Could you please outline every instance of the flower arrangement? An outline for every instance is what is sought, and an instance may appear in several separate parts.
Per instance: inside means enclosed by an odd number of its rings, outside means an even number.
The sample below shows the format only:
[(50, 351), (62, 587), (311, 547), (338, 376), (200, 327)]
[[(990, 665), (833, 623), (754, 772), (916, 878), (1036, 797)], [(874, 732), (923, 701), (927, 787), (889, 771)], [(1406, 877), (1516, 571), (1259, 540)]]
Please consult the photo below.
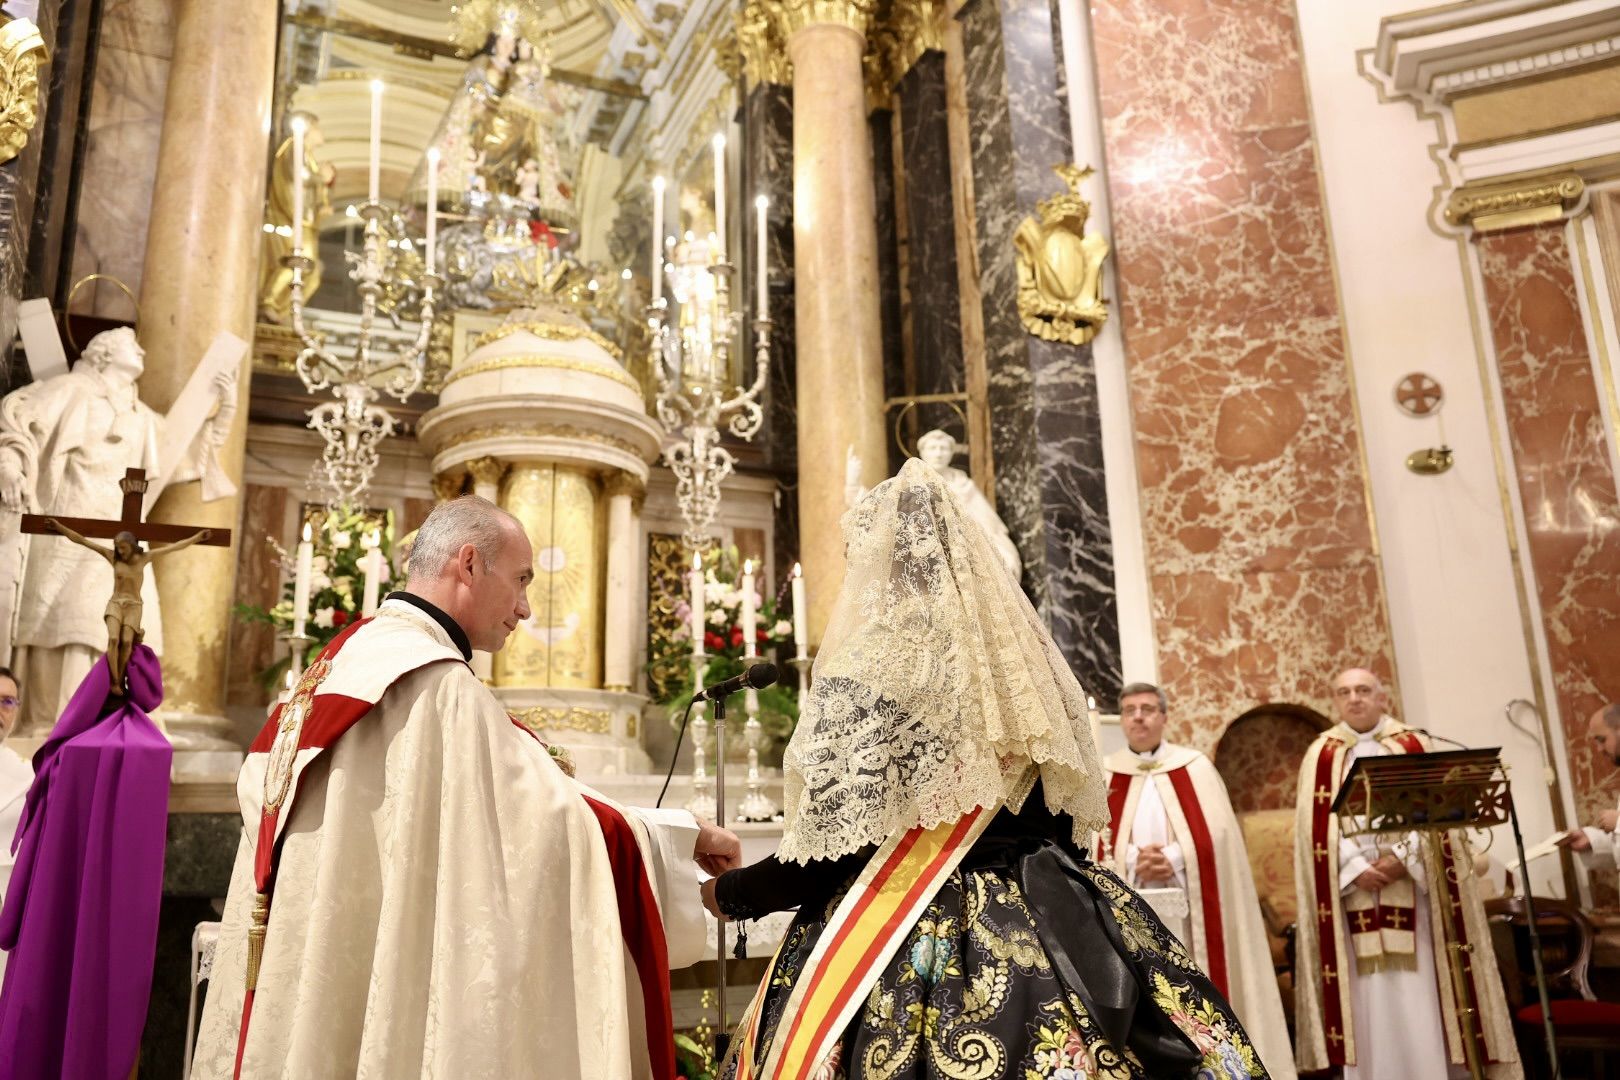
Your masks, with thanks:
[[(311, 639), (304, 656), (306, 665), (345, 627), (361, 616), (368, 537), (375, 536), (382, 555), (378, 597), (386, 596), (392, 582), (391, 550), (394, 542), (393, 512), (380, 513), (351, 507), (332, 507), (310, 523), (316, 526), (311, 537), (313, 552), (309, 608), (310, 615), (305, 632)], [(265, 539), (289, 578), (283, 587), (281, 600), (269, 609), (247, 604), (236, 604), (235, 615), (244, 622), (270, 624), (278, 635), (291, 634), (294, 623), (293, 557), (273, 538)], [(262, 683), (272, 691), (277, 690), (290, 661), (284, 655), (259, 675)]]
[[(715, 557), (705, 556), (705, 614), (703, 652), (707, 654), (703, 678), (706, 685), (732, 677), (744, 670), (741, 575), (742, 560), (735, 546), (721, 549)], [(649, 672), (655, 677), (650, 681), (663, 687), (672, 723), (679, 723), (687, 702), (696, 691), (692, 676), (692, 615), (689, 595), (663, 598), (672, 606), (675, 623), (671, 631), (655, 632), (650, 647)], [(792, 653), (792, 621), (784, 618), (779, 597), (766, 598), (756, 592), (754, 597), (756, 617), (756, 652), (761, 659), (771, 659), (779, 653)], [(780, 739), (790, 735), (798, 719), (797, 691), (790, 678), (758, 692), (759, 719), (766, 732)]]

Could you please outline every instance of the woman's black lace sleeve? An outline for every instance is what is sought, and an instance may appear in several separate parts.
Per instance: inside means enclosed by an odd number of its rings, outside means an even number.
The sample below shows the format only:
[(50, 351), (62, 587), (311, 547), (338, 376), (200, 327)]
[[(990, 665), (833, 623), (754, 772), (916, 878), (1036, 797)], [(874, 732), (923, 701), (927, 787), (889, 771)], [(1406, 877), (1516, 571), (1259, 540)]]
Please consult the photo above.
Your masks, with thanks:
[(727, 872), (720, 877), (716, 885), (716, 901), (721, 910), (732, 920), (755, 919), (772, 912), (794, 909), (806, 904), (823, 901), (860, 870), (871, 855), (871, 850), (863, 850), (832, 860), (813, 860), (806, 864), (779, 861), (774, 855), (752, 865)]

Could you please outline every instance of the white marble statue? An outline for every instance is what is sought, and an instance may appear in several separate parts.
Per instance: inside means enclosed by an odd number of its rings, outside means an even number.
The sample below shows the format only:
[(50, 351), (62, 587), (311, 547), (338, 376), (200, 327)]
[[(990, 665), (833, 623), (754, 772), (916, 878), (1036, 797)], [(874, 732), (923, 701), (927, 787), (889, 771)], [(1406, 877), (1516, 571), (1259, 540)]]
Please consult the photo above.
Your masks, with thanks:
[[(970, 518), (978, 524), (1016, 581), (1021, 575), (1021, 557), (1004, 523), (968, 474), (950, 464), (960, 449), (953, 435), (939, 429), (933, 429), (920, 436), (917, 443), (917, 456), (941, 476)], [(847, 506), (852, 506), (865, 493), (859, 481), (861, 461), (852, 446), (847, 453), (845, 494)]]
[[(235, 492), (216, 458), (237, 409), (237, 370), (241, 341), (226, 334), (213, 346), (166, 417), (140, 401), (135, 383), (143, 370), (144, 353), (131, 329), (119, 328), (95, 335), (72, 370), (17, 389), (0, 400), (0, 663), (6, 655), (28, 692), (21, 734), (42, 734), (108, 643), (104, 612), (114, 585), (112, 567), (97, 554), (53, 536), (20, 533), (20, 514), (30, 512), (66, 517), (117, 519), (123, 505), (119, 482), (129, 468), (145, 468), (149, 480), (148, 509), (166, 484), (201, 479), (205, 501)], [(146, 643), (161, 653), (161, 623), (151, 576), (144, 585)]]

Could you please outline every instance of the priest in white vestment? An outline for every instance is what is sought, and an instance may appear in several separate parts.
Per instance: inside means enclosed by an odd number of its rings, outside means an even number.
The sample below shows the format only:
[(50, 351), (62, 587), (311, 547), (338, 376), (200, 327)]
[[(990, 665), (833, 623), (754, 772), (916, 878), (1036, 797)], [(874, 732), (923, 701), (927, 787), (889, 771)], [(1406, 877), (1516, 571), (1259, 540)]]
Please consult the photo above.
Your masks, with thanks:
[[(1600, 812), (1592, 825), (1570, 830), (1565, 839), (1571, 849), (1579, 853), (1588, 871), (1612, 871), (1620, 866), (1620, 834), (1616, 831), (1620, 822), (1620, 808), (1611, 808)], [(1593, 752), (1599, 760), (1613, 766), (1620, 767), (1620, 702), (1612, 702), (1593, 712), (1588, 719), (1588, 736)]]
[[(0, 906), (2, 906), (12, 873), (15, 860), (12, 845), (20, 820), (25, 798), (34, 778), (31, 765), (6, 745), (6, 740), (17, 728), (20, 715), (20, 695), (17, 681), (9, 669), (0, 666)], [(8, 952), (0, 949), (0, 984), (3, 984)]]
[(535, 1077), (669, 1080), (674, 1070), (667, 970), (695, 962), (704, 952), (704, 924), (694, 859), (711, 873), (739, 864), (737, 837), (685, 813), (624, 809), (566, 776), (537, 737), (514, 721), (467, 665), (473, 647), (494, 652), (528, 612), (532, 551), (520, 523), (485, 500), (469, 496), (438, 506), (421, 527), (408, 566), (408, 585), (326, 647), (254, 743), (238, 783), (245, 824), (210, 984), (192, 1076), (329, 1078)]
[(1121, 691), (1118, 704), (1128, 746), (1103, 760), (1110, 777), (1111, 855), (1115, 870), (1136, 888), (1179, 888), (1188, 894), (1188, 938), (1184, 944), (1232, 1006), (1273, 1080), (1292, 1080), (1296, 1075), (1284, 1011), (1243, 835), (1221, 777), (1212, 762), (1199, 751), (1164, 740), (1168, 703), (1161, 689), (1149, 683), (1131, 683)]
[(1363, 757), (1431, 751), (1428, 738), (1387, 715), (1388, 696), (1376, 674), (1352, 667), (1334, 680), (1334, 703), (1340, 722), (1313, 741), (1301, 766), (1297, 790), (1295, 846), (1299, 917), (1296, 945), (1296, 1058), (1302, 1071), (1342, 1064), (1344, 1080), (1444, 1080), (1468, 1077), (1457, 993), (1445, 949), (1448, 930), (1447, 903), (1461, 914), (1469, 967), (1466, 995), (1475, 1010), (1478, 1051), (1487, 1077), (1521, 1077), (1509, 1014), (1470, 857), (1460, 831), (1445, 832), (1445, 849), (1438, 857), (1419, 833), (1343, 836), (1330, 806), (1353, 762)]

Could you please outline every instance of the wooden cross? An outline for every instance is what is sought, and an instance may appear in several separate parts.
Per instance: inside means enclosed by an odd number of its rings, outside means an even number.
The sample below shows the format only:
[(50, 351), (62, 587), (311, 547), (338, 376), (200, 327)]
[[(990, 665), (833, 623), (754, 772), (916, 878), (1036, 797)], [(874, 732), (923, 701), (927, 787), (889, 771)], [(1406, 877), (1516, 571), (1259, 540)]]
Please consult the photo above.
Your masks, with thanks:
[[(148, 487), (145, 470), (131, 468), (119, 483), (124, 494), (120, 518), (113, 520), (69, 517), (46, 514), (24, 514), (21, 520), (21, 531), (26, 534), (56, 535), (45, 522), (52, 518), (86, 537), (112, 539), (122, 532), (130, 532), (138, 541), (164, 543), (183, 540), (197, 533), (201, 527), (146, 522), (141, 519), (144, 497)], [(210, 536), (198, 543), (209, 546), (230, 546), (231, 530), (209, 526)]]

